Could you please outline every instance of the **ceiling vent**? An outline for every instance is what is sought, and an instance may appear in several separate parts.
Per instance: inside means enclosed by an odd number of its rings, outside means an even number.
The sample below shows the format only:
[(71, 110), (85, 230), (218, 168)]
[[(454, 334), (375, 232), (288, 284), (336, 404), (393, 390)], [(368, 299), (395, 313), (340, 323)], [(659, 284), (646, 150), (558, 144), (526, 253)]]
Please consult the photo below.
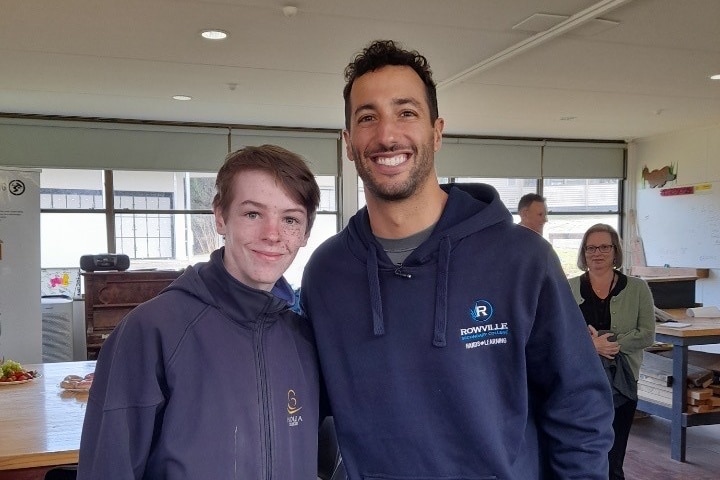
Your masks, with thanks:
[[(570, 16), (552, 14), (536, 13), (524, 20), (513, 26), (512, 30), (534, 33), (538, 33), (548, 30), (553, 27), (570, 18)], [(576, 28), (572, 31), (572, 34), (583, 36), (592, 36), (618, 26), (619, 22), (610, 20), (595, 18)]]

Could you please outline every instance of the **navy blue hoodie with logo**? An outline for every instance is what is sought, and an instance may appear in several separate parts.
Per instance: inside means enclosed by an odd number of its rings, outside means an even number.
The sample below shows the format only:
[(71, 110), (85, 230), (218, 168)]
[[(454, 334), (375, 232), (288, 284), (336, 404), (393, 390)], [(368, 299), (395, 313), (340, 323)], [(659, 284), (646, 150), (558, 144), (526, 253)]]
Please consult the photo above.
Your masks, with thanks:
[(190, 267), (157, 297), (135, 308), (116, 328), (101, 348), (85, 416), (79, 459), (78, 480), (147, 479), (209, 479), (316, 480), (317, 452), (319, 389), (319, 370), (311, 332), (306, 320), (290, 310), (295, 294), (282, 277), (276, 284), (273, 293), (250, 288), (230, 276), (222, 262), (223, 248), (212, 253), (210, 262)]
[(607, 478), (607, 453), (613, 441), (613, 406), (610, 388), (582, 317), (552, 247), (535, 231), (515, 225), (495, 190), (487, 185), (460, 184), (442, 187), (449, 192), (448, 202), (431, 236), (411, 253), (401, 266), (394, 265), (372, 233), (366, 208), (359, 211), (344, 230), (318, 247), (305, 269), (301, 294), (302, 305), (312, 324), (343, 458), (350, 480), (473, 479), (533, 480), (543, 478), (598, 480)]

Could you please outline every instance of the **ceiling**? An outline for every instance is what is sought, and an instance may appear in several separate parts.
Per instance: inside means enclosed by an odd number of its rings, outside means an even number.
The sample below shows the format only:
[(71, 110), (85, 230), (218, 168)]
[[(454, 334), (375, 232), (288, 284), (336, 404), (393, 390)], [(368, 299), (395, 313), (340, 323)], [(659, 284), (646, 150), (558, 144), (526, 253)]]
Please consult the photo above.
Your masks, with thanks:
[[(0, 113), (95, 117), (220, 124), (339, 129), (343, 128), (342, 71), (353, 55), (373, 39), (390, 38), (427, 56), (439, 86), (438, 97), (446, 134), (515, 137), (625, 140), (720, 123), (720, 81), (711, 81), (708, 76), (720, 73), (720, 0), (287, 0), (0, 0)], [(559, 15), (560, 25), (542, 24), (543, 33), (513, 27), (536, 14)], [(207, 41), (198, 35), (205, 28), (222, 29), (231, 35), (224, 41)], [(290, 17), (283, 15), (283, 5), (297, 6), (297, 14)], [(192, 101), (172, 100), (175, 94), (191, 95)]]

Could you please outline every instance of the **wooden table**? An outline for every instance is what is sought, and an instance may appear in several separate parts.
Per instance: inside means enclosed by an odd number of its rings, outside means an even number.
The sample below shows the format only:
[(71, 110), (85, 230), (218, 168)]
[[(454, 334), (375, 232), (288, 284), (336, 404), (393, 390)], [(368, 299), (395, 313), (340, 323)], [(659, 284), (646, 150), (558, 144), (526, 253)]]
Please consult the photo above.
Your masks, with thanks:
[(67, 392), (60, 388), (59, 384), (66, 375), (73, 374), (82, 376), (95, 370), (95, 361), (83, 361), (27, 365), (23, 366), (29, 370), (36, 370), (43, 376), (24, 384), (0, 386), (0, 470), (0, 480), (9, 479), (28, 479), (43, 478), (46, 471), (55, 466), (77, 463), (81, 432), (87, 400), (87, 394)]
[(688, 357), (688, 347), (693, 345), (714, 344), (720, 343), (720, 318), (695, 318), (686, 316), (686, 309), (667, 309), (666, 311), (680, 322), (692, 324), (682, 328), (674, 328), (662, 323), (656, 324), (656, 341), (673, 344), (673, 351), (672, 355), (673, 367), (672, 408), (666, 407), (644, 400), (639, 400), (638, 405), (639, 410), (671, 420), (671, 458), (678, 461), (684, 462), (686, 449), (686, 428), (694, 426), (716, 424), (720, 423), (720, 412), (715, 412), (688, 414), (686, 392)]

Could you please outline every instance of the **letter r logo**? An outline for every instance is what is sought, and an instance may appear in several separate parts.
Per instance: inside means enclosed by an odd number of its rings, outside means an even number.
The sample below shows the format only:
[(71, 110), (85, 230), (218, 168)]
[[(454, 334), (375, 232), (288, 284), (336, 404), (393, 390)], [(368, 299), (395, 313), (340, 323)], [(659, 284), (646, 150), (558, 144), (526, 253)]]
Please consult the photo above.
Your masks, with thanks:
[(474, 322), (475, 321), (484, 322), (489, 320), (493, 314), (493, 309), (492, 305), (488, 302), (484, 300), (477, 300), (473, 306), (470, 310), (470, 315)]

